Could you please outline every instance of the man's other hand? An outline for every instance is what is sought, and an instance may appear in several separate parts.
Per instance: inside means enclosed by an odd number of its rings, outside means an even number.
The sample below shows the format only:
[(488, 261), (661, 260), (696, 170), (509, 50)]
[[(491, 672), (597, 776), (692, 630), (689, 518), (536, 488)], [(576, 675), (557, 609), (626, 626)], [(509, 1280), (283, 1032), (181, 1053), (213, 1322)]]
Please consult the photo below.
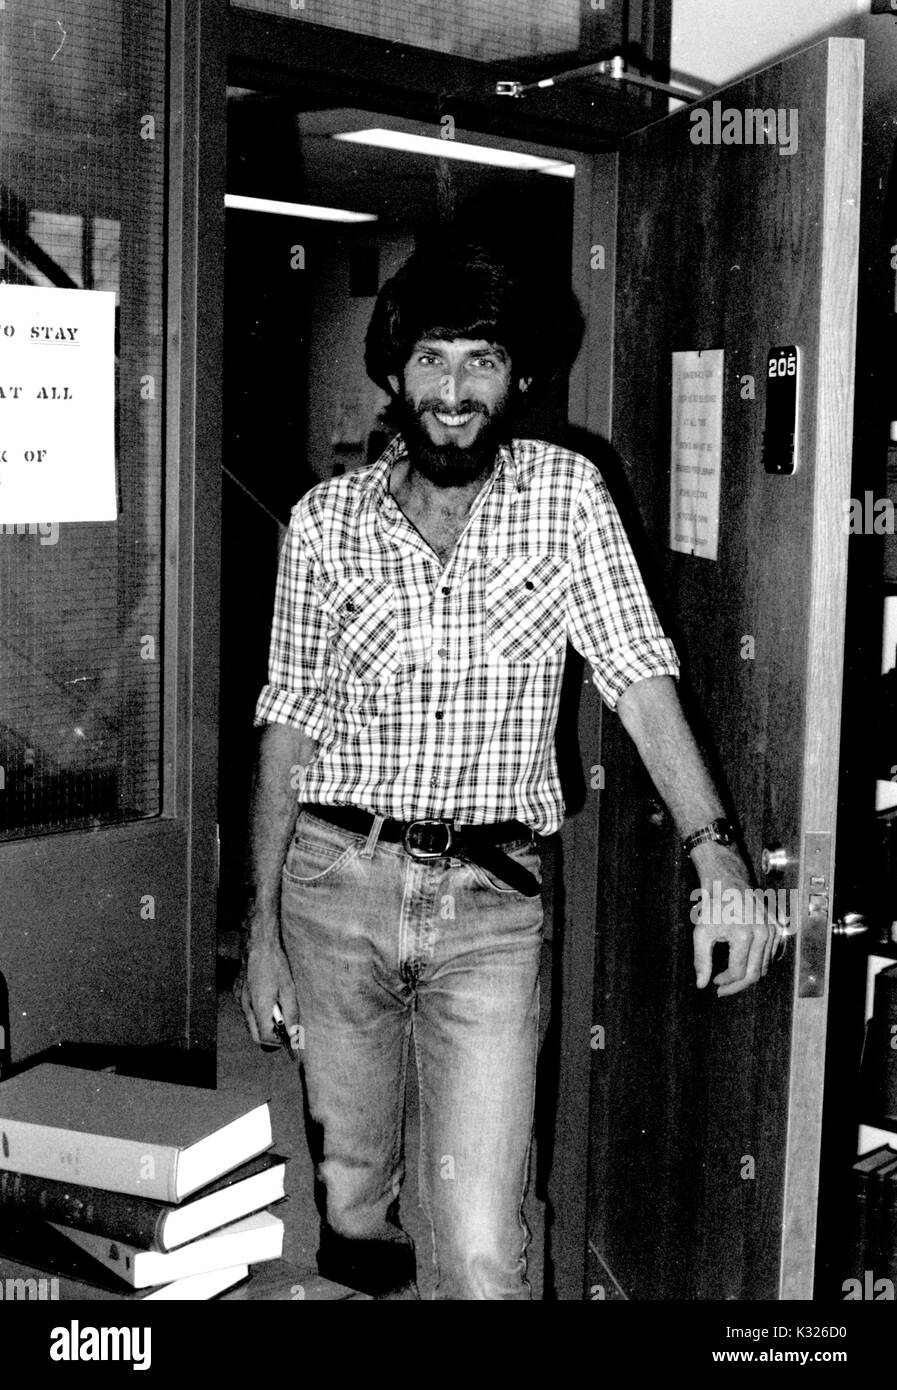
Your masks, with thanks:
[(298, 1012), (295, 989), (287, 958), (278, 940), (250, 942), (244, 953), (240, 972), (234, 986), (234, 995), (241, 1010), (253, 1041), (264, 1046), (278, 1046), (273, 1024), (273, 1011), (275, 1003), (279, 1005), (287, 1031), (293, 1036), (298, 1022)]

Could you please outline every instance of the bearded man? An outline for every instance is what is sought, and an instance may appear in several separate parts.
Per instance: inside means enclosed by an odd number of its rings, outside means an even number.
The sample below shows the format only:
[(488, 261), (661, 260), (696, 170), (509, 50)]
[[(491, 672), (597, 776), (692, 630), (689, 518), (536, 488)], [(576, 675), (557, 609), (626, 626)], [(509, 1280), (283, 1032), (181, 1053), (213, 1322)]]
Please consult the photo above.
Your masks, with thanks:
[[(533, 1118), (541, 931), (539, 838), (556, 832), (565, 814), (553, 746), (567, 641), (589, 661), (596, 687), (631, 735), (705, 883), (751, 890), (730, 824), (678, 701), (678, 660), (656, 617), (610, 495), (596, 467), (580, 454), (512, 433), (517, 408), (544, 361), (546, 345), (523, 285), (501, 260), (479, 247), (449, 243), (416, 252), (380, 293), (367, 337), (368, 372), (391, 396), (400, 431), (372, 467), (315, 486), (296, 506), (280, 560), (268, 675), (255, 715), (262, 730), (254, 789), (247, 941), (238, 994), (253, 1039), (270, 1043), (275, 1003), (302, 1042), (301, 1057), (322, 1205), (320, 1272), (379, 1297), (416, 1296), (415, 1251), (397, 1216), (404, 1166), (404, 1089), (409, 1046), (414, 1045), (421, 1105), (420, 1194), (432, 1224), (437, 1299), (527, 1299), (524, 1199)], [(713, 980), (721, 994), (738, 992), (767, 971), (775, 941), (774, 927), (750, 922), (699, 926), (693, 935), (697, 985), (709, 984), (714, 942), (728, 944), (728, 966)]]

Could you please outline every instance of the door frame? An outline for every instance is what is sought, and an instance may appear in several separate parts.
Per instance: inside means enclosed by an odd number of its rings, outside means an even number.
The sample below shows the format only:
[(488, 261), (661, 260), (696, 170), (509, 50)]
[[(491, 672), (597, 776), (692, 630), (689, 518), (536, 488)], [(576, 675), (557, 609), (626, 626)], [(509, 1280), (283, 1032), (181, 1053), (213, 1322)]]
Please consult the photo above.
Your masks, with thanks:
[[(596, 84), (587, 89), (564, 84), (521, 99), (497, 96), (494, 88), (499, 77), (526, 80), (533, 75), (579, 65), (583, 60), (562, 54), (535, 64), (519, 60), (484, 62), (236, 6), (230, 7), (226, 7), (228, 81), (233, 84), (292, 94), (300, 87), (304, 93), (344, 102), (348, 91), (353, 106), (437, 124), (449, 104), (456, 126), (493, 135), (591, 153), (613, 148), (625, 134), (666, 113), (667, 99), (653, 90)], [(668, 0), (647, 0), (631, 18), (630, 44), (650, 62), (655, 51), (663, 63), (661, 27), (653, 23), (653, 6)]]
[[(591, 247), (598, 215), (607, 244), (612, 247), (614, 224), (615, 156), (609, 153), (624, 135), (647, 124), (667, 110), (666, 98), (639, 88), (636, 95), (600, 85), (587, 90), (561, 87), (541, 93), (536, 102), (494, 96), (496, 78), (519, 75), (521, 63), (488, 64), (233, 6), (226, 11), (226, 78), (229, 85), (252, 87), (288, 97), (300, 90), (325, 102), (342, 102), (348, 89), (354, 106), (436, 124), (448, 105), (459, 128), (567, 150), (578, 156), (574, 198), (572, 286), (582, 306), (588, 306), (587, 333), (570, 376), (569, 417), (572, 427), (604, 434), (609, 429), (612, 334), (612, 270), (597, 278), (592, 271)], [(558, 1046), (561, 1063), (548, 1195), (552, 1281), (546, 1296), (552, 1300), (583, 1301), (587, 1261), (586, 1211), (589, 1120), (589, 1051), (594, 969), (598, 841), (597, 796), (590, 795), (584, 805), (567, 818), (561, 837), (563, 859), (576, 868), (555, 910), (560, 942), (555, 957), (555, 997), (562, 993)], [(601, 708), (589, 680), (576, 704), (583, 767), (591, 767), (600, 746)], [(651, 23), (648, 4), (633, 21), (645, 26), (637, 38), (646, 54), (663, 36)], [(220, 51), (207, 60), (216, 65), (223, 93)], [(223, 142), (209, 157), (221, 160)]]
[(226, 67), (226, 7), (221, 0), (173, 0), (170, 11), (169, 174), (166, 425), (166, 603), (177, 618), (166, 624), (165, 664), (173, 676), (163, 718), (163, 815), (179, 815), (186, 820), (188, 861), (187, 942), (187, 1044), (215, 1059), (217, 1046), (217, 993), (216, 986), (218, 844), (217, 833), (219, 625), (223, 328), (224, 194), (225, 188), (226, 94), (222, 75)]
[[(806, 743), (808, 758), (803, 781), (803, 843), (797, 847), (803, 918), (797, 941), (789, 1084), (789, 1116), (784, 1189), (784, 1226), (780, 1251), (780, 1297), (785, 1300), (811, 1300), (813, 1293), (822, 1137), (823, 1090), (828, 1021), (828, 1001), (837, 846), (836, 827), (841, 761), (841, 717), (846, 633), (844, 628), (832, 635), (828, 596), (840, 586), (847, 605), (847, 540), (829, 531), (833, 505), (830, 479), (814, 489), (813, 569), (829, 574), (828, 587), (813, 585), (808, 640)], [(863, 153), (863, 97), (865, 52), (861, 40), (828, 37), (829, 67), (825, 118), (833, 145), (840, 145), (843, 164), (857, 171), (855, 188), (844, 189), (837, 159), (827, 158), (825, 168), (827, 217), (822, 234), (819, 371), (814, 443), (817, 457), (839, 461), (841, 485), (850, 492), (853, 453), (857, 308), (860, 240), (859, 187)], [(821, 945), (808, 908), (819, 873), (827, 883), (823, 909), (825, 938)], [(838, 348), (846, 322), (852, 335), (854, 368), (844, 380)], [(829, 824), (833, 830), (814, 856), (815, 826)], [(844, 98), (851, 82), (858, 91), (856, 106)], [(831, 748), (839, 749), (838, 758), (826, 757)]]
[[(587, 336), (570, 378), (570, 423), (606, 436), (610, 435), (614, 318), (613, 251), (617, 150), (624, 135), (650, 123), (662, 112), (609, 89), (557, 88), (540, 96), (538, 105), (494, 97), (494, 79), (518, 74), (521, 64), (490, 65), (227, 5), (226, 0), (200, 0), (203, 13), (217, 16), (218, 38), (204, 40), (200, 99), (223, 132), (225, 84), (255, 86), (289, 95), (298, 87), (330, 100), (340, 86), (351, 91), (354, 105), (436, 123), (449, 101), (457, 123), (470, 130), (569, 149), (590, 157), (578, 162), (574, 217), (574, 290), (588, 312)], [(588, 1100), (595, 955), (596, 883), (599, 867), (599, 796), (587, 796), (582, 810), (568, 819), (563, 832), (563, 852), (573, 871), (561, 906), (562, 946), (559, 962), (564, 1003), (560, 1022), (563, 1065), (558, 1097), (553, 1169), (565, 1177), (552, 1185), (554, 1298), (581, 1301), (586, 1294), (586, 1172), (589, 1138)], [(578, 702), (579, 746), (585, 768), (601, 760), (601, 707), (585, 681)], [(782, 1247), (782, 1288), (790, 1298), (808, 1297), (806, 1253), (791, 1257), (787, 1240)], [(223, 194), (222, 132), (217, 145), (206, 139), (205, 176)], [(594, 241), (606, 246), (605, 274), (596, 275), (586, 253)], [(205, 279), (205, 303), (222, 288), (208, 260), (197, 272)], [(789, 1190), (796, 1193), (802, 1157), (791, 1153)], [(799, 1226), (804, 1226), (814, 1195), (805, 1191)], [(213, 412), (215, 375), (208, 373), (207, 411)], [(840, 443), (849, 451), (852, 419), (840, 428)], [(200, 333), (199, 356), (214, 342)], [(792, 1076), (792, 1098), (799, 1099), (800, 1077)], [(811, 1012), (811, 1000), (794, 1017)]]

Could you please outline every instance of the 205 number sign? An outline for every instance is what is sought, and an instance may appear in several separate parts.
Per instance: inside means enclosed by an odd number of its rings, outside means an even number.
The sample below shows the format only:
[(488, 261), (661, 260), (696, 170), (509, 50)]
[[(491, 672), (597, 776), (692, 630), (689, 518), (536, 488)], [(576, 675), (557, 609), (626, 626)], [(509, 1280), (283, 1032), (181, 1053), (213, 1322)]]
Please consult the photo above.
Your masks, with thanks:
[(800, 369), (800, 349), (793, 345), (771, 349), (768, 356), (766, 380), (766, 405), (763, 441), (763, 459), (765, 470), (771, 474), (788, 475), (793, 474), (797, 465), (797, 428)]

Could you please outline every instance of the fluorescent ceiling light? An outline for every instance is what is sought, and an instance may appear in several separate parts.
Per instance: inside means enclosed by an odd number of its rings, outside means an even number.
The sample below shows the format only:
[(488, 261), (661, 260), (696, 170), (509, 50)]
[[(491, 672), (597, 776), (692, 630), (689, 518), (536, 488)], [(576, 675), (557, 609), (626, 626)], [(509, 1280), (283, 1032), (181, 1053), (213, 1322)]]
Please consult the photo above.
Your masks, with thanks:
[(241, 195), (225, 194), (225, 206), (229, 208), (272, 214), (277, 214), (312, 220), (320, 220), (347, 223), (370, 222), (378, 220), (377, 215), (321, 206), (252, 197)]
[(382, 128), (372, 128), (363, 130), (333, 134), (333, 139), (433, 157), (445, 158), (526, 171), (554, 174), (565, 177), (575, 177), (575, 165), (551, 158), (513, 150), (467, 143)]

